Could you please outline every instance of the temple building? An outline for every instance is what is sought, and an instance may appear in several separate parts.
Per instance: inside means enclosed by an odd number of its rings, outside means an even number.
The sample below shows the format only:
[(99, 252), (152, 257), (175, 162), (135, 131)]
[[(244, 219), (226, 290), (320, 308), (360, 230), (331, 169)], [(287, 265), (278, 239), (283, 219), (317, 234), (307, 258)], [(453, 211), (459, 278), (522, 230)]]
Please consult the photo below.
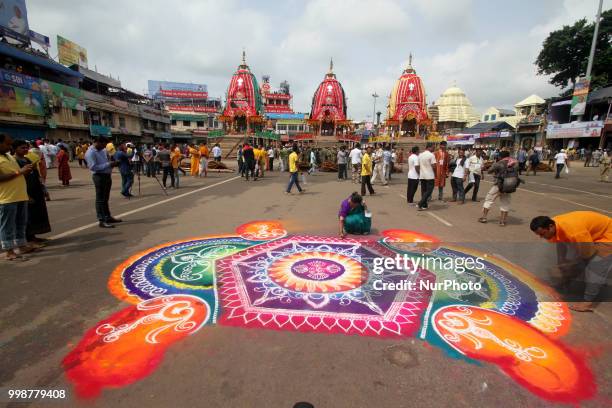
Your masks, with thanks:
[(263, 76), (262, 79), (261, 93), (264, 105), (264, 109), (266, 113), (294, 113), (290, 103), (292, 98), (289, 85), (287, 81), (283, 81), (280, 85), (279, 89), (274, 91), (272, 89), (269, 80), (269, 76)]
[(347, 119), (347, 111), (346, 98), (344, 90), (333, 71), (333, 59), (330, 63), (330, 68), (324, 79), (318, 87), (313, 96), (310, 116), (307, 123), (311, 126), (313, 132), (318, 135), (331, 136), (344, 132), (345, 129), (349, 129), (351, 125), (351, 121)]
[(264, 106), (259, 86), (255, 76), (250, 70), (246, 62), (245, 52), (243, 50), (242, 62), (232, 77), (228, 89), (226, 97), (226, 104), (222, 114), (219, 118), (225, 125), (226, 131), (242, 133), (261, 129), (264, 122)]
[(425, 134), (431, 122), (429, 118), (427, 109), (425, 89), (422, 81), (412, 66), (412, 55), (410, 55), (408, 65), (405, 69), (395, 85), (389, 98), (386, 126), (392, 132), (399, 135), (414, 136)]
[(442, 93), (435, 103), (438, 109), (439, 115), (437, 127), (438, 132), (459, 131), (464, 128), (471, 126), (479, 122), (479, 116), (468, 99), (463, 91), (455, 85), (454, 85)]

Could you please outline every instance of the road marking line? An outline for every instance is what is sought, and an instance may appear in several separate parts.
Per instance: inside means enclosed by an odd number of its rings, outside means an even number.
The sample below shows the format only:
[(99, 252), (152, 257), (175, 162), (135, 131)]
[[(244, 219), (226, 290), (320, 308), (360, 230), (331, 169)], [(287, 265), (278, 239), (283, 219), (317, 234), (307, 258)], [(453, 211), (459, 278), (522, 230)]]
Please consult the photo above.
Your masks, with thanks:
[(542, 183), (540, 183), (528, 181), (527, 184), (533, 184), (563, 189), (573, 191), (584, 193), (588, 194), (605, 198), (612, 198), (612, 196), (603, 194), (594, 193), (587, 191), (570, 188)]
[[(241, 178), (239, 175), (234, 177), (226, 180), (207, 186), (172, 197), (158, 202), (153, 203), (137, 209), (125, 212), (116, 216), (120, 218), (152, 208), (156, 206), (164, 204), (168, 202), (173, 201), (186, 196), (200, 192), (237, 179)], [(92, 227), (98, 226), (99, 222), (94, 222), (96, 223), (87, 224), (77, 228), (49, 237), (48, 239), (53, 240), (59, 239), (65, 237)]]
[(454, 225), (440, 217), (432, 212), (426, 211), (426, 215), (427, 214), (436, 219), (445, 225), (449, 227), (451, 227)]
[[(521, 187), (516, 190), (518, 191), (522, 191), (529, 192), (534, 194), (546, 196), (553, 199), (569, 203), (583, 207), (602, 212), (610, 214), (612, 214), (612, 211), (610, 211), (587, 205), (569, 200), (557, 197), (551, 196), (550, 193), (542, 193), (526, 189), (523, 187)], [(488, 181), (484, 181), (482, 182), (493, 184), (492, 182)]]
[[(427, 210), (425, 213), (436, 219), (446, 226), (451, 227), (454, 225), (435, 214), (430, 212)], [(405, 195), (399, 194), (397, 195), (406, 200), (407, 200), (407, 197)]]

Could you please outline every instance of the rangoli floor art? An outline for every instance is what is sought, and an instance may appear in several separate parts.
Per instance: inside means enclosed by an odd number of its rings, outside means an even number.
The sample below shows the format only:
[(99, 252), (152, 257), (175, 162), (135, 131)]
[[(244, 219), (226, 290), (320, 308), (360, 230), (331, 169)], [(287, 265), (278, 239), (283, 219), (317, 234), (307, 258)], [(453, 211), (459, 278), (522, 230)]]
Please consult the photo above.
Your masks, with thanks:
[[(62, 365), (80, 397), (97, 397), (104, 388), (126, 386), (153, 373), (172, 344), (210, 324), (218, 324), (254, 328), (371, 336), (396, 339), (416, 337), (444, 349), (451, 357), (496, 365), (518, 384), (544, 399), (559, 402), (578, 403), (596, 395), (595, 381), (583, 357), (558, 340), (570, 329), (570, 313), (553, 291), (516, 265), (469, 249), (443, 244), (433, 237), (405, 230), (385, 230), (380, 239), (343, 239), (315, 236), (288, 235), (281, 223), (269, 221), (256, 221), (238, 227), (235, 234), (201, 237), (163, 244), (133, 256), (113, 270), (108, 285), (112, 294), (131, 305), (100, 322), (86, 333), (78, 345), (65, 358)], [(403, 269), (386, 268), (375, 273), (374, 258), (394, 258), (397, 254), (425, 258), (483, 257), (484, 264), (460, 274), (437, 267), (417, 267), (412, 275)], [(394, 291), (376, 290), (374, 282), (397, 283), (404, 280), (436, 282), (451, 278), (479, 284), (479, 290), (410, 290)]]

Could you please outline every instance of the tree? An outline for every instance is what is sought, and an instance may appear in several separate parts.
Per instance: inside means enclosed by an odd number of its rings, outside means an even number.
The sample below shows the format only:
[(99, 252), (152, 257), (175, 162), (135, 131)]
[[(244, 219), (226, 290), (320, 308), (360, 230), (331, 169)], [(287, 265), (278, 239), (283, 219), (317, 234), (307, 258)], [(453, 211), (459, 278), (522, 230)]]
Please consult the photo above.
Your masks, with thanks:
[[(589, 24), (586, 19), (582, 19), (570, 26), (565, 26), (559, 30), (551, 32), (544, 42), (541, 50), (535, 62), (539, 75), (553, 75), (548, 82), (558, 87), (567, 88), (570, 83), (573, 87), (577, 76), (584, 76), (586, 72), (594, 28), (594, 22)], [(591, 90), (607, 85), (612, 79), (612, 9), (602, 13), (593, 67), (591, 75)]]

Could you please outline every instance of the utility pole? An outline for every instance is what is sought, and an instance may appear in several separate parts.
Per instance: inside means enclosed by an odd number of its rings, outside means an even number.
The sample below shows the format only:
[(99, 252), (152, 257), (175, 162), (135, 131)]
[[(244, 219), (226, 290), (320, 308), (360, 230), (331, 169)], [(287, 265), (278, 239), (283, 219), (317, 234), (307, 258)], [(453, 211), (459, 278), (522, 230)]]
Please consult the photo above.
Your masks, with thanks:
[(595, 24), (594, 32), (592, 40), (591, 48), (588, 63), (586, 75), (588, 77), (590, 77), (592, 70), (593, 63), (595, 54), (597, 39), (599, 28), (603, 3), (603, 0), (599, 0), (599, 6)]
[[(603, 4), (603, 0), (600, 0), (599, 3), (598, 12), (596, 18), (594, 30), (588, 62), (586, 74), (586, 78), (590, 80), (590, 76), (591, 76), (594, 59), (600, 22), (601, 18), (601, 13)], [(578, 115), (578, 121), (582, 121), (584, 115)]]

